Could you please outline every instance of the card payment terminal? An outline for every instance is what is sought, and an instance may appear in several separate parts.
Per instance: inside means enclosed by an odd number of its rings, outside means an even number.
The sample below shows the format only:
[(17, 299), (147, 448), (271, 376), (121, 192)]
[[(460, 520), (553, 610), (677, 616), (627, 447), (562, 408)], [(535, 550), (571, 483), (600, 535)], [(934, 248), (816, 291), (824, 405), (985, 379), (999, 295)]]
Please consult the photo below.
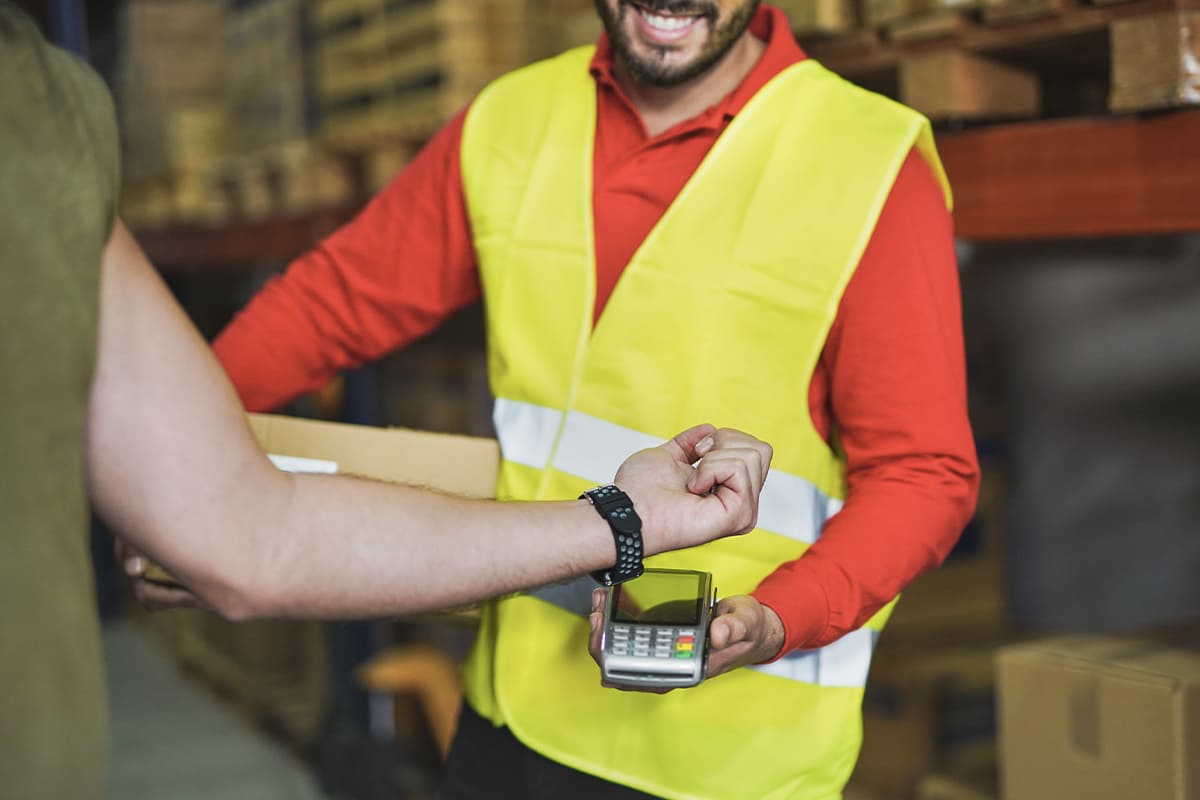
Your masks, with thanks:
[(645, 688), (666, 688), (695, 686), (704, 679), (708, 629), (715, 602), (715, 591), (710, 573), (699, 571), (649, 568), (639, 577), (608, 588), (601, 651), (601, 669), (606, 684)]

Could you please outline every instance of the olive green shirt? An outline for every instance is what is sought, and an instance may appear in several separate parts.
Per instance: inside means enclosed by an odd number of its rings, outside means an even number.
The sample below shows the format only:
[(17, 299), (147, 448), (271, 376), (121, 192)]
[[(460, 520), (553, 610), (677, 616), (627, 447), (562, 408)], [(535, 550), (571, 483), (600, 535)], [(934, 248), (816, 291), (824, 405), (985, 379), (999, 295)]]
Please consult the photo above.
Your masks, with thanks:
[(33, 24), (7, 0), (0, 0), (0, 796), (30, 800), (68, 800), (100, 797), (105, 749), (106, 711), (99, 636), (88, 541), (88, 516), (83, 479), (83, 425), (96, 351), (99, 273), (102, 251), (113, 224), (118, 187), (118, 146), (111, 100), (101, 80), (78, 59), (45, 43)]

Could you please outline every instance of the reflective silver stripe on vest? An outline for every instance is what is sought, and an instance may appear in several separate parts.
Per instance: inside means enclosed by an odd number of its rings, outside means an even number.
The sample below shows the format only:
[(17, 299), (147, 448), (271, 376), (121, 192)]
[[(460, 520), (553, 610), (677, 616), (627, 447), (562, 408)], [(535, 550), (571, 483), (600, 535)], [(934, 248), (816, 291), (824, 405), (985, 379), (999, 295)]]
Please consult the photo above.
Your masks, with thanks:
[(772, 663), (749, 667), (762, 673), (822, 686), (859, 688), (865, 686), (873, 651), (878, 635), (876, 631), (863, 628), (850, 632), (830, 645), (814, 650), (796, 651)]
[[(542, 470), (548, 466), (598, 484), (610, 482), (623, 461), (636, 451), (661, 444), (662, 439), (576, 411), (569, 412), (563, 422), (563, 411), (498, 397), (495, 404), (494, 419), (503, 459)], [(777, 469), (771, 469), (760, 497), (758, 527), (809, 544), (815, 542), (826, 521), (842, 507), (842, 501), (827, 496), (807, 480)], [(553, 446), (561, 424), (562, 431), (558, 447)]]
[(809, 481), (795, 475), (772, 468), (763, 487), (760, 497), (757, 527), (811, 544), (816, 541), (829, 518), (842, 509), (843, 501), (827, 496)]
[[(496, 398), (494, 419), (503, 459), (541, 470), (548, 466), (598, 484), (610, 481), (623, 461), (633, 452), (662, 444), (662, 439), (575, 411), (565, 415), (561, 411), (518, 401)], [(827, 519), (842, 508), (842, 501), (825, 495), (806, 479), (772, 468), (760, 497), (758, 527), (811, 544), (817, 539)], [(795, 652), (771, 664), (750, 667), (766, 674), (821, 686), (864, 687), (877, 634), (862, 628), (821, 649)], [(582, 618), (589, 614), (591, 592), (597, 585), (589, 578), (583, 577), (570, 581), (547, 585), (531, 592), (535, 596)]]
[(555, 452), (552, 467), (595, 483), (606, 483), (612, 480), (624, 460), (637, 451), (657, 446), (663, 443), (664, 439), (640, 432), (576, 411), (570, 411), (566, 417), (560, 442)]
[(493, 418), (502, 456), (505, 460), (540, 469), (544, 468), (549, 461), (564, 412), (518, 401), (497, 398), (494, 403)]

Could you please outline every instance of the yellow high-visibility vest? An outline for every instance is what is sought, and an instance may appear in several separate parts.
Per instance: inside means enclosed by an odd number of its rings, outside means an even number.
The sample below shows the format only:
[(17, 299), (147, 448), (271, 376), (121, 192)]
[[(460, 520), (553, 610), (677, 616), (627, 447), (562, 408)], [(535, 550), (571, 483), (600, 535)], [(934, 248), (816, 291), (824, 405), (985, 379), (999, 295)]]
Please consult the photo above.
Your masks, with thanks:
[[(711, 571), (722, 596), (748, 593), (781, 563), (800, 557), (843, 502), (845, 465), (815, 429), (807, 407), (810, 380), (846, 284), (854, 272), (896, 175), (912, 147), (917, 147), (946, 186), (926, 119), (907, 108), (852, 86), (809, 59), (776, 76), (734, 119), (629, 263), (593, 330), (595, 275), (591, 197), (597, 89), (587, 69), (593, 48), (582, 48), (505, 76), (486, 89), (467, 113), (462, 146), (463, 182), (485, 296), (489, 370), (502, 457), (497, 496), (507, 499), (564, 499), (612, 478), (623, 458), (699, 422), (740, 428), (768, 441), (776, 450), (754, 533), (650, 559), (648, 565)], [(861, 739), (861, 696), (875, 640), (891, 607), (836, 643), (661, 695), (603, 689), (587, 648), (590, 581), (584, 579), (489, 604), (466, 673), (467, 700), (483, 715), (508, 727), (526, 746), (568, 766), (660, 796), (717, 800), (838, 797), (856, 759)]]

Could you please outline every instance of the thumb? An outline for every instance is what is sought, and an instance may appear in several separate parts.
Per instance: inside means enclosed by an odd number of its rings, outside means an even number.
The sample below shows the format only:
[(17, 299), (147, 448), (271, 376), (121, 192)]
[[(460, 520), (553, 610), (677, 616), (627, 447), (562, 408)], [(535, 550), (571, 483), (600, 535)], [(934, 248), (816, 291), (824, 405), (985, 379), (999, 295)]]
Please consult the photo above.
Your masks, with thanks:
[(710, 646), (717, 650), (723, 649), (736, 641), (735, 628), (732, 621), (732, 615), (726, 614), (716, 618), (710, 626)]
[(693, 464), (712, 448), (714, 441), (712, 437), (716, 433), (716, 429), (713, 425), (704, 423), (685, 430), (661, 446), (679, 463)]
[(721, 649), (742, 641), (747, 638), (750, 628), (748, 620), (744, 613), (746, 607), (741, 597), (732, 597), (722, 599), (717, 608), (717, 614), (710, 626), (710, 645), (717, 649)]

